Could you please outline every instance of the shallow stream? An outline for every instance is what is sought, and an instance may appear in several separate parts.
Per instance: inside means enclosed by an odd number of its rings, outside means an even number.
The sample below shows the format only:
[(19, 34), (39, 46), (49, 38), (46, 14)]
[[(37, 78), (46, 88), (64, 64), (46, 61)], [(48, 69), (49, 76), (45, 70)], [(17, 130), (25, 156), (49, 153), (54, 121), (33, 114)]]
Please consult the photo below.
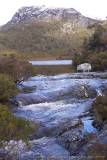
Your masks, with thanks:
[[(18, 102), (19, 101), (20, 105), (15, 111), (14, 109), (14, 114), (17, 116), (25, 117), (25, 118), (34, 120), (40, 124), (40, 128), (42, 125), (43, 131), (47, 129), (47, 134), (40, 133), (39, 137), (42, 138), (37, 140), (39, 144), (45, 143), (46, 140), (46, 148), (47, 146), (49, 150), (49, 146), (47, 142), (50, 138), (53, 145), (50, 149), (53, 154), (54, 152), (54, 156), (59, 155), (65, 156), (69, 155), (69, 151), (65, 149), (64, 148), (62, 144), (61, 146), (56, 142), (56, 138), (55, 134), (50, 135), (50, 131), (52, 128), (52, 133), (55, 129), (54, 127), (59, 124), (59, 129), (60, 127), (61, 121), (65, 120), (65, 124), (66, 123), (66, 119), (80, 119), (81, 122), (82, 120), (82, 125), (84, 130), (89, 133), (92, 132), (96, 133), (97, 131), (92, 125), (93, 117), (90, 116), (89, 109), (90, 111), (92, 101), (97, 97), (95, 96), (103, 95), (103, 91), (105, 87), (106, 84), (107, 86), (107, 80), (105, 77), (107, 74), (107, 72), (99, 73), (95, 73), (90, 72), (92, 73), (78, 73), (62, 74), (54, 76), (50, 76), (38, 75), (29, 79), (19, 86), (20, 91), (17, 97)], [(44, 149), (42, 155), (46, 156), (50, 151)], [(29, 87), (28, 91), (24, 92), (23, 89)], [(90, 90), (95, 93), (94, 94), (90, 93), (89, 95)], [(88, 91), (86, 87), (87, 86), (89, 87)], [(59, 147), (59, 150), (57, 150), (57, 147)], [(48, 130), (49, 132), (49, 136), (48, 135)], [(40, 150), (37, 151), (40, 153)], [(80, 90), (78, 89), (80, 86)], [(41, 148), (43, 149), (43, 145)], [(80, 95), (83, 94), (83, 96)]]

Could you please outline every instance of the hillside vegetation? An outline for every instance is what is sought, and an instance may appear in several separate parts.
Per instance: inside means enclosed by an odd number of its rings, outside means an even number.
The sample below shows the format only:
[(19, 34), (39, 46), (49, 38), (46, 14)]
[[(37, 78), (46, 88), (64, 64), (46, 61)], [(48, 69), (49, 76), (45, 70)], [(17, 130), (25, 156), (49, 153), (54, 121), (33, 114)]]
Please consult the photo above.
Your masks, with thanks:
[[(12, 106), (10, 102), (10, 100), (12, 97), (14, 101), (14, 96), (18, 94), (17, 84), (21, 82), (23, 80), (31, 76), (31, 75), (35, 75), (35, 70), (32, 65), (25, 61), (17, 59), (14, 54), (9, 57), (7, 56), (1, 57), (0, 62), (0, 149), (6, 146), (4, 146), (5, 141), (7, 145), (10, 140), (15, 140), (17, 141), (21, 139), (22, 140), (24, 140), (28, 145), (27, 139), (32, 132), (34, 132), (36, 127), (37, 127), (37, 123), (34, 122), (30, 120), (27, 120), (23, 118), (14, 116), (10, 110), (10, 109)], [(6, 159), (5, 154), (1, 155), (1, 151), (0, 154), (0, 158), (5, 159)]]
[(76, 26), (72, 26), (72, 24), (68, 24), (68, 21), (64, 20), (58, 20), (52, 19), (54, 20), (45, 21), (43, 20), (39, 21), (35, 21), (31, 20), (24, 22), (5, 28), (0, 31), (0, 46), (1, 52), (8, 54), (11, 50), (11, 52), (16, 54), (18, 53), (25, 56), (30, 57), (43, 57), (43, 55), (47, 57), (53, 56), (54, 57), (58, 59), (58, 58), (65, 57), (69, 60), (75, 52), (76, 51), (80, 50), (83, 42), (84, 38), (88, 38), (93, 32), (93, 29), (88, 29), (84, 27)]

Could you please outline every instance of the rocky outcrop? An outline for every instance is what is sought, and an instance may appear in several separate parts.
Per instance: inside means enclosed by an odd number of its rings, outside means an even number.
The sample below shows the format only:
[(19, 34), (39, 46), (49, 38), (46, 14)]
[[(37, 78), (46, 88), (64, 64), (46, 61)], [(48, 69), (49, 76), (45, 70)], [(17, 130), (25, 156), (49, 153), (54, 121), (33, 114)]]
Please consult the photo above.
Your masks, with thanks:
[(63, 147), (67, 149), (71, 154), (71, 155), (75, 156), (76, 155), (80, 155), (81, 152), (83, 147), (89, 142), (88, 134), (83, 128), (79, 127), (80, 128), (76, 128), (63, 133), (62, 135), (57, 138), (56, 142), (62, 146)]
[(7, 160), (12, 159), (10, 160), (15, 160), (17, 156), (27, 151), (28, 150), (28, 146), (27, 148), (26, 143), (21, 140), (18, 141), (12, 140), (9, 142), (5, 142), (4, 147), (5, 148), (1, 148), (0, 151), (0, 160), (5, 160), (3, 159)]
[(28, 105), (32, 104), (43, 103), (49, 101), (49, 99), (45, 96), (41, 94), (41, 95), (38, 93), (29, 93), (27, 94), (19, 94), (16, 100), (20, 102), (21, 102), (22, 105)]
[(65, 91), (61, 93), (60, 93), (59, 97), (64, 96), (62, 97), (66, 96), (69, 96), (73, 98), (92, 98), (96, 96), (97, 95), (97, 91), (96, 93), (95, 89), (92, 88), (88, 85), (78, 85), (74, 86), (70, 86), (72, 87), (68, 89), (67, 92)]
[(47, 126), (41, 126), (41, 123), (40, 126), (38, 130), (36, 130), (35, 134), (36, 138), (40, 138), (44, 136), (53, 136), (57, 138), (58, 137), (64, 133), (65, 132), (74, 128), (75, 128), (81, 124), (82, 124), (81, 120), (79, 118), (75, 118), (76, 117), (72, 118), (65, 118), (61, 120), (59, 121), (61, 122), (55, 123), (53, 122), (50, 126), (46, 127)]
[(96, 91), (93, 89), (88, 85), (79, 85), (81, 86), (76, 86), (72, 88), (73, 92), (72, 93), (73, 97), (80, 98), (92, 98), (96, 96)]
[[(81, 13), (77, 11), (73, 8), (48, 8), (45, 6), (33, 6), (29, 7), (24, 7), (19, 9), (15, 14), (12, 19), (6, 26), (8, 26), (20, 23), (21, 22), (26, 21), (31, 19), (36, 20), (44, 19), (46, 20), (54, 18), (56, 19), (60, 19), (64, 18), (65, 19), (69, 19), (73, 26), (74, 25), (83, 26), (85, 27), (94, 22), (96, 20), (92, 20), (92, 19), (81, 15)], [(67, 33), (69, 30), (69, 26), (67, 29)], [(71, 26), (70, 29), (71, 31)]]
[(36, 160), (38, 159), (45, 160), (49, 159), (52, 160), (50, 159), (55, 160), (62, 160), (66, 159), (63, 157), (67, 157), (71, 155), (70, 154), (69, 151), (65, 150), (65, 149), (55, 142), (55, 138), (53, 138), (43, 137), (43, 138), (36, 140), (30, 141), (30, 146), (31, 146), (29, 151), (25, 152), (25, 153), (20, 155), (18, 158), (20, 160)]
[(26, 93), (31, 93), (36, 90), (36, 86), (31, 87), (27, 86), (19, 85), (18, 88), (18, 92), (21, 93), (28, 94)]
[(22, 21), (28, 20), (33, 18), (38, 19), (44, 19), (56, 17), (56, 18), (60, 18), (64, 17), (65, 18), (69, 17), (73, 15), (78, 15), (76, 16), (80, 15), (80, 13), (76, 11), (76, 10), (72, 8), (68, 9), (64, 8), (46, 8), (46, 6), (40, 6), (42, 7), (36, 6), (32, 6), (30, 7), (24, 7), (19, 9), (18, 12), (16, 12), (12, 19), (9, 23), (10, 24), (16, 24)]
[(82, 72), (88, 71), (88, 73), (91, 69), (91, 65), (88, 63), (83, 63), (85, 64), (81, 64), (77, 66), (77, 71), (84, 71)]

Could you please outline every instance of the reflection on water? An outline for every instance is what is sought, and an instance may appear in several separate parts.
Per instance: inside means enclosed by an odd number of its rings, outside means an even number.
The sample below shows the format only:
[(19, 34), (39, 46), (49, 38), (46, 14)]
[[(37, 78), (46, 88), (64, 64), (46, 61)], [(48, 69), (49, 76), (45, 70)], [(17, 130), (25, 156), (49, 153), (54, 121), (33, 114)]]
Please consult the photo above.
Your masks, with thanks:
[(92, 133), (90, 132), (96, 133), (97, 131), (97, 129), (92, 125), (93, 119), (92, 121), (91, 117), (84, 117), (81, 119), (84, 125), (84, 128), (87, 132)]
[(37, 72), (37, 74), (46, 75), (53, 75), (65, 73), (73, 73), (74, 71), (72, 67), (72, 65), (34, 65), (35, 68)]

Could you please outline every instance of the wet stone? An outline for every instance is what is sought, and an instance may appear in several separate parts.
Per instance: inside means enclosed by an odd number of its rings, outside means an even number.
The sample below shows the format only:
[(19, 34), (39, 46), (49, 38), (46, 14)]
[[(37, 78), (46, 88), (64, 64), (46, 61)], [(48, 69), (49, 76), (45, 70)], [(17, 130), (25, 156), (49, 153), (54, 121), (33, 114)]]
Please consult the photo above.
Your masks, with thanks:
[(26, 152), (23, 155), (22, 153), (19, 157), (18, 156), (19, 160), (29, 160), (26, 158), (29, 158), (31, 160), (35, 160), (39, 159), (44, 160), (50, 159), (49, 160), (53, 159), (51, 160), (62, 160), (66, 159), (63, 157), (67, 157), (71, 155), (70, 154), (69, 151), (66, 150), (61, 146), (55, 142), (55, 138), (53, 138), (43, 137), (43, 138), (36, 140), (30, 141), (30, 146), (31, 146), (30, 150)]
[(89, 141), (88, 133), (81, 127), (78, 128), (69, 130), (70, 131), (65, 132), (60, 136), (57, 138), (56, 142), (62, 146), (66, 149), (73, 155), (79, 155), (81, 153), (82, 149)]
[(82, 124), (81, 120), (78, 118), (65, 118), (63, 119), (59, 122), (51, 125), (53, 126), (46, 129), (46, 135), (49, 136), (53, 136), (58, 137), (67, 131), (68, 131), (73, 128), (75, 128), (81, 124)]

